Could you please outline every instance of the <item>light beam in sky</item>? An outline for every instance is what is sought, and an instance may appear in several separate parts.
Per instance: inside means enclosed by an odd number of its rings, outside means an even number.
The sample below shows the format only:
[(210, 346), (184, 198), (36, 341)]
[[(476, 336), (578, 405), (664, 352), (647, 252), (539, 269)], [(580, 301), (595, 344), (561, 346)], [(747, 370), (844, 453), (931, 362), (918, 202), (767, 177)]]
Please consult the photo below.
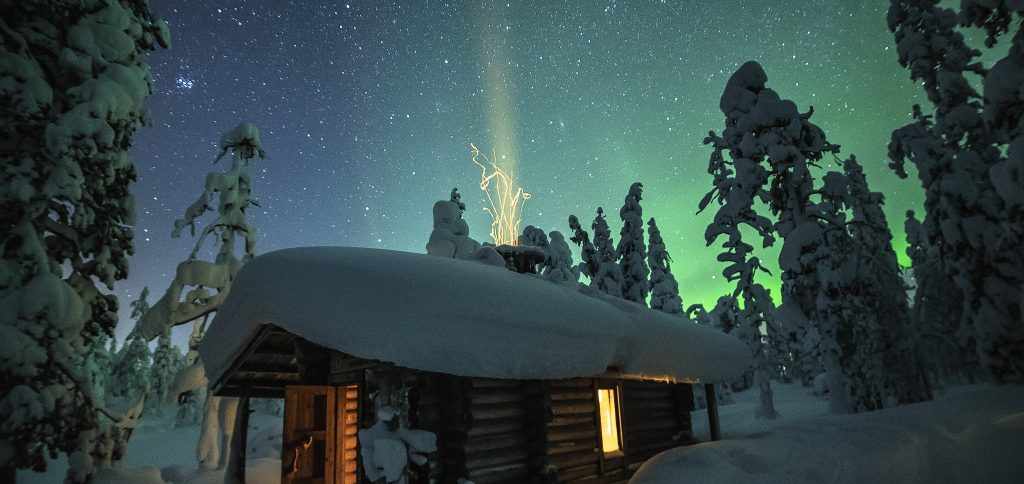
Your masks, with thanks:
[(482, 169), (480, 187), (486, 193), (490, 206), (483, 209), (492, 217), (491, 236), (496, 245), (518, 245), (519, 230), (523, 203), (532, 196), (517, 184), (517, 166), (515, 124), (515, 106), (513, 102), (513, 66), (508, 54), (510, 25), (504, 8), (499, 4), (490, 4), (478, 17), (477, 29), (481, 34), (479, 56), (484, 70), (483, 87), (492, 154), (489, 158), (474, 145), (470, 144), (474, 163)]

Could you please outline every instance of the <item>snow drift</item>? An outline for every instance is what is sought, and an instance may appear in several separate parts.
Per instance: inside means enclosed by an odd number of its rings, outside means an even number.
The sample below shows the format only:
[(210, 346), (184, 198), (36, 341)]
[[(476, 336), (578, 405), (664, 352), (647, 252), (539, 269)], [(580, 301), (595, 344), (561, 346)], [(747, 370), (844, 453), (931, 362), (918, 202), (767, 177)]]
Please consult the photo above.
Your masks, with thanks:
[(379, 360), (410, 368), (473, 377), (520, 379), (554, 379), (595, 375), (615, 367), (626, 376), (693, 382), (732, 380), (742, 374), (752, 361), (748, 349), (738, 340), (708, 328), (646, 308), (638, 304), (605, 296), (585, 287), (553, 284), (533, 275), (525, 275), (479, 262), (376, 249), (333, 247), (283, 249), (256, 258), (242, 268), (199, 349), (211, 382), (219, 380), (262, 325), (273, 324), (311, 342), (362, 358)]

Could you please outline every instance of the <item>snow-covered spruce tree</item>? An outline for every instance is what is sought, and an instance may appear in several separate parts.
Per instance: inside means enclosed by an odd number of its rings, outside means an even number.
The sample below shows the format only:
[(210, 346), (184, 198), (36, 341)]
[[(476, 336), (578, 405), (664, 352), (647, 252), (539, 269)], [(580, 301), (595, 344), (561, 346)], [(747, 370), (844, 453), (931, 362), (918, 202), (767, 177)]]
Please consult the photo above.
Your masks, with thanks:
[(809, 213), (814, 213), (817, 220), (804, 223), (789, 236), (780, 253), (780, 267), (802, 275), (794, 284), (804, 298), (814, 304), (808, 309), (796, 310), (792, 307), (783, 308), (779, 314), (804, 327), (811, 325), (804, 318), (809, 318), (820, 334), (819, 350), (830, 396), (832, 410), (841, 413), (876, 410), (884, 407), (890, 399), (889, 378), (884, 363), (886, 344), (878, 316), (875, 298), (869, 287), (872, 282), (863, 251), (849, 231), (848, 215), (845, 209), (851, 205), (848, 178), (841, 173), (829, 172), (823, 178), (823, 185), (819, 192), (821, 200)]
[(618, 245), (616, 249), (616, 254), (622, 276), (622, 298), (646, 305), (650, 289), (648, 280), (650, 271), (647, 265), (647, 254), (643, 227), (642, 208), (639, 203), (642, 199), (643, 184), (635, 181), (630, 187), (619, 214), (623, 224)]
[[(194, 237), (197, 220), (208, 211), (213, 211), (212, 200), (217, 197), (217, 218), (202, 230), (189, 257), (177, 266), (174, 278), (163, 296), (139, 321), (135, 330), (150, 342), (173, 326), (185, 324), (214, 312), (228, 294), (233, 277), (243, 264), (255, 256), (256, 233), (249, 224), (246, 213), (250, 206), (258, 205), (251, 193), (251, 177), (248, 167), (256, 157), (265, 158), (267, 154), (262, 150), (258, 129), (254, 124), (242, 122), (222, 136), (220, 142), (220, 151), (215, 161), (219, 161), (228, 151), (232, 152), (230, 169), (222, 173), (215, 172), (207, 175), (204, 192), (186, 211), (184, 217), (175, 221), (171, 236), (177, 238), (187, 226)], [(216, 237), (214, 262), (204, 261), (197, 257), (209, 235)], [(237, 240), (244, 242), (244, 252), (240, 258), (234, 253)]]
[(150, 368), (149, 377), (151, 392), (151, 403), (146, 407), (147, 411), (156, 414), (162, 414), (167, 407), (168, 389), (174, 377), (181, 367), (183, 356), (178, 348), (171, 342), (171, 332), (169, 328), (158, 337), (156, 349), (152, 352), (152, 363)]
[[(715, 216), (715, 220), (706, 230), (706, 239), (709, 246), (721, 235), (728, 235), (723, 245), (727, 250), (718, 256), (718, 260), (731, 262), (723, 272), (727, 280), (736, 281), (737, 287), (730, 299), (734, 301), (739, 297), (743, 298), (744, 306), (736, 315), (736, 326), (729, 331), (747, 344), (755, 358), (754, 379), (760, 394), (760, 404), (755, 414), (758, 418), (773, 419), (778, 417), (773, 401), (770, 383), (771, 370), (774, 365), (762, 340), (760, 327), (769, 323), (774, 308), (767, 290), (754, 281), (755, 271), (760, 270), (767, 272), (756, 257), (748, 256), (754, 247), (742, 241), (739, 225), (743, 223), (754, 226), (762, 222), (767, 226), (767, 219), (757, 215), (749, 207), (753, 199), (748, 200), (748, 209), (744, 210), (735, 203), (744, 203), (741, 196), (731, 196), (720, 187), (740, 186), (722, 177), (723, 184), (718, 186), (721, 206)], [(716, 166), (716, 158), (722, 163), (721, 151), (717, 147), (712, 156), (712, 166), (714, 170), (726, 170), (720, 166)], [(706, 206), (710, 199), (706, 198), (702, 205)]]
[(893, 237), (883, 210), (884, 196), (880, 193), (871, 191), (862, 167), (852, 155), (842, 163), (849, 196), (848, 204), (853, 217), (848, 225), (859, 260), (857, 276), (864, 295), (862, 299), (869, 310), (860, 317), (874, 316), (877, 320), (878, 339), (882, 346), (882, 357), (887, 377), (887, 385), (894, 393), (898, 404), (913, 403), (932, 399), (921, 363), (923, 356), (919, 336), (911, 332), (910, 310), (906, 294), (907, 290), (892, 244)]
[(597, 250), (591, 242), (589, 235), (582, 227), (578, 219), (575, 215), (570, 215), (568, 220), (570, 229), (574, 234), (569, 238), (572, 242), (581, 248), (581, 261), (579, 265), (579, 272), (588, 278), (593, 282), (599, 269), (599, 260)]
[(113, 359), (116, 352), (116, 338), (101, 333), (87, 342), (85, 352), (85, 367), (89, 374), (89, 379), (92, 384), (92, 392), (93, 398), (97, 404), (106, 404), (107, 387), (113, 383), (111, 377), (113, 366)]
[(597, 252), (598, 259), (597, 272), (590, 283), (603, 293), (616, 297), (622, 297), (622, 275), (616, 262), (616, 251), (602, 207), (598, 207), (596, 216), (592, 224), (594, 235), (593, 243)]
[(651, 272), (650, 282), (651, 294), (650, 307), (654, 309), (673, 315), (683, 313), (681, 300), (677, 282), (670, 269), (671, 258), (666, 248), (654, 218), (651, 218), (648, 222), (649, 247), (648, 260)]
[(114, 384), (109, 390), (110, 395), (121, 397), (123, 401), (133, 403), (146, 394), (150, 386), (149, 380), (151, 363), (151, 352), (144, 338), (133, 333), (115, 356), (113, 367), (112, 380)]
[[(761, 415), (769, 417), (774, 416), (768, 377), (772, 363), (760, 338), (760, 328), (774, 311), (766, 290), (754, 281), (755, 271), (762, 268), (757, 258), (750, 255), (753, 247), (742, 240), (740, 226), (747, 225), (760, 237), (764, 247), (773, 244), (775, 232), (785, 240), (804, 223), (817, 224), (808, 212), (812, 202), (813, 185), (809, 167), (826, 153), (838, 151), (838, 146), (828, 143), (822, 130), (808, 121), (812, 113), (800, 114), (792, 101), (781, 99), (775, 91), (765, 87), (767, 77), (760, 65), (750, 60), (730, 77), (720, 101), (720, 108), (726, 117), (726, 126), (720, 137), (711, 131), (704, 142), (714, 147), (708, 170), (714, 177), (714, 187), (699, 204), (702, 211), (715, 199), (720, 206), (705, 235), (709, 246), (723, 234), (729, 239), (722, 245), (727, 251), (719, 255), (719, 260), (730, 263), (723, 272), (728, 281), (737, 281), (736, 296), (742, 296), (742, 324), (757, 325), (742, 332), (751, 338), (748, 343), (757, 356), (758, 366), (754, 377), (762, 391)], [(788, 267), (780, 257), (783, 273), (782, 301), (797, 316), (786, 319), (807, 319), (805, 313), (814, 308), (814, 303), (801, 288), (807, 275), (798, 272), (799, 266)], [(765, 202), (778, 219), (774, 224), (766, 217), (757, 213), (754, 207), (755, 201)], [(726, 161), (725, 152), (729, 154), (731, 161)]]
[(941, 267), (939, 248), (928, 241), (924, 228), (913, 211), (908, 211), (904, 227), (907, 240), (907, 254), (911, 261), (911, 268), (915, 285), (911, 310), (911, 324), (924, 348), (924, 357), (931, 368), (939, 374), (933, 380), (934, 385), (941, 386), (940, 377), (959, 376), (973, 383), (979, 370), (977, 353), (975, 349), (973, 326), (963, 325), (962, 310), (963, 306), (962, 293)]
[[(220, 150), (215, 162), (231, 151), (231, 168), (223, 173), (214, 172), (207, 175), (203, 194), (187, 209), (184, 217), (175, 221), (171, 237), (178, 237), (184, 228), (189, 227), (194, 237), (197, 220), (206, 212), (215, 210), (211, 207), (212, 198), (217, 197), (217, 218), (203, 229), (189, 257), (178, 265), (175, 276), (165, 294), (138, 322), (134, 331), (149, 341), (173, 327), (207, 317), (214, 312), (228, 295), (233, 278), (242, 265), (255, 256), (255, 232), (247, 220), (247, 209), (257, 204), (251, 193), (251, 177), (248, 167), (256, 157), (266, 158), (257, 127), (244, 121), (222, 136), (219, 145)], [(231, 440), (237, 399), (206, 395), (202, 428), (197, 448), (197, 458), (202, 468), (222, 468), (226, 462), (228, 444)], [(201, 358), (182, 370), (178, 374), (197, 375), (184, 386), (187, 391), (194, 391), (206, 385)], [(216, 237), (213, 262), (198, 259), (198, 254), (209, 235)], [(237, 241), (244, 242), (244, 252), (240, 258), (234, 253)]]
[[(980, 362), (995, 381), (1024, 381), (1024, 250), (1024, 170), (1024, 90), (1024, 33), (1021, 21), (1024, 5), (1017, 1), (962, 1), (958, 12), (941, 6), (938, 0), (892, 0), (887, 17), (889, 29), (894, 33), (900, 64), (908, 68), (912, 79), (921, 83), (934, 109), (934, 115), (925, 115), (919, 105), (914, 107), (914, 122), (894, 131), (889, 148), (890, 166), (901, 176), (906, 177), (905, 164), (908, 160), (916, 165), (919, 178), (926, 193), (923, 227), (929, 242), (939, 247), (941, 266), (963, 293), (963, 320), (972, 327)], [(981, 27), (987, 34), (985, 45), (990, 48), (1014, 29), (1008, 50), (987, 70), (976, 59), (982, 52), (968, 45), (958, 27)], [(979, 79), (984, 92), (979, 94), (971, 83)]]
[[(101, 335), (111, 335), (117, 319), (117, 297), (99, 292), (100, 283), (108, 289), (127, 275), (127, 257), (132, 251), (134, 204), (128, 188), (136, 173), (127, 153), (133, 135), (146, 119), (145, 99), (153, 89), (144, 52), (169, 45), (168, 26), (154, 15), (145, 0), (118, 1), (100, 0), (53, 1), (27, 0), (0, 4), (3, 42), (0, 50), (0, 211), (2, 262), (0, 266), (0, 340), (6, 345), (0, 354), (0, 481), (13, 482), (16, 468), (46, 469), (46, 460), (59, 452), (73, 452), (82, 436), (99, 426), (95, 411), (103, 402), (94, 401), (83, 347)], [(89, 460), (72, 462), (82, 471), (68, 477), (75, 482), (87, 479), (92, 468)]]
[[(114, 355), (111, 380), (113, 384), (109, 390), (111, 395), (120, 397), (126, 402), (134, 403), (149, 390), (150, 384), (151, 352), (145, 339), (133, 331), (120, 350)], [(144, 287), (137, 299), (130, 304), (130, 317), (136, 320), (140, 319), (150, 308), (147, 300), (149, 293), (148, 287)]]

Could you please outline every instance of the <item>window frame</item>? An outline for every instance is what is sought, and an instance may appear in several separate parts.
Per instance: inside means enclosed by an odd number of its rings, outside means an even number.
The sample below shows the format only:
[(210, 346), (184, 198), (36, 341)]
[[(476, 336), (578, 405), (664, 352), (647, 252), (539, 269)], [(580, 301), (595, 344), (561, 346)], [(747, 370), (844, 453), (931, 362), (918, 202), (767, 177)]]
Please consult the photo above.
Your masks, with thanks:
[[(596, 380), (594, 386), (595, 417), (598, 430), (598, 447), (601, 458), (601, 470), (603, 475), (605, 468), (605, 460), (622, 457), (624, 458), (626, 454), (624, 434), (624, 427), (622, 417), (622, 409), (621, 405), (622, 387), (618, 380)], [(613, 409), (617, 424), (616, 429), (617, 431), (618, 449), (608, 452), (604, 452), (604, 439), (602, 415), (600, 404), (600, 390), (611, 390), (614, 398), (614, 409)]]

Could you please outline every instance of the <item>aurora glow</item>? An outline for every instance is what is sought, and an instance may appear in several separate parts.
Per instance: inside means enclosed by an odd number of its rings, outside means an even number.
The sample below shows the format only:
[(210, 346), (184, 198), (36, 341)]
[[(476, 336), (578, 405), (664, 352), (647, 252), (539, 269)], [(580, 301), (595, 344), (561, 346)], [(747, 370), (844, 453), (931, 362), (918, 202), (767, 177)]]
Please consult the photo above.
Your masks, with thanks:
[[(836, 0), (757, 2), (730, 0), (718, 2), (656, 1), (632, 2), (356, 2), (153, 0), (153, 8), (172, 24), (173, 48), (150, 56), (158, 91), (150, 98), (153, 126), (137, 133), (133, 153), (141, 177), (135, 188), (140, 212), (130, 278), (117, 288), (123, 307), (146, 285), (159, 295), (195, 241), (168, 237), (173, 221), (200, 191), (220, 134), (243, 119), (258, 124), (270, 159), (254, 166), (254, 194), (263, 208), (254, 215), (260, 253), (293, 246), (350, 245), (422, 252), (431, 228), (431, 205), (460, 187), (473, 237), (486, 241), (489, 225), (484, 194), (476, 189), (480, 172), (466, 158), (470, 141), (518, 160), (514, 175), (533, 195), (523, 214), (523, 223), (566, 233), (568, 214), (576, 214), (587, 228), (598, 206), (605, 207), (616, 241), (621, 224), (616, 214), (632, 181), (644, 182), (644, 218), (656, 217), (672, 257), (684, 304), (711, 303), (730, 288), (721, 278), (716, 248), (705, 248), (703, 233), (711, 214), (694, 215), (697, 203), (712, 184), (706, 168), (710, 150), (701, 143), (708, 131), (723, 128), (718, 101), (727, 78), (744, 60), (757, 59), (768, 73), (770, 86), (805, 110), (813, 104), (815, 122), (865, 166), (873, 190), (883, 191), (901, 257), (903, 212), (920, 206), (923, 195), (915, 178), (900, 180), (887, 169), (886, 148), (891, 130), (908, 121), (911, 105), (924, 97), (897, 63), (892, 39), (885, 26), (886, 0), (851, 2)], [(183, 76), (194, 82), (190, 89), (178, 89), (174, 80)], [(772, 264), (775, 251), (758, 254)]]

